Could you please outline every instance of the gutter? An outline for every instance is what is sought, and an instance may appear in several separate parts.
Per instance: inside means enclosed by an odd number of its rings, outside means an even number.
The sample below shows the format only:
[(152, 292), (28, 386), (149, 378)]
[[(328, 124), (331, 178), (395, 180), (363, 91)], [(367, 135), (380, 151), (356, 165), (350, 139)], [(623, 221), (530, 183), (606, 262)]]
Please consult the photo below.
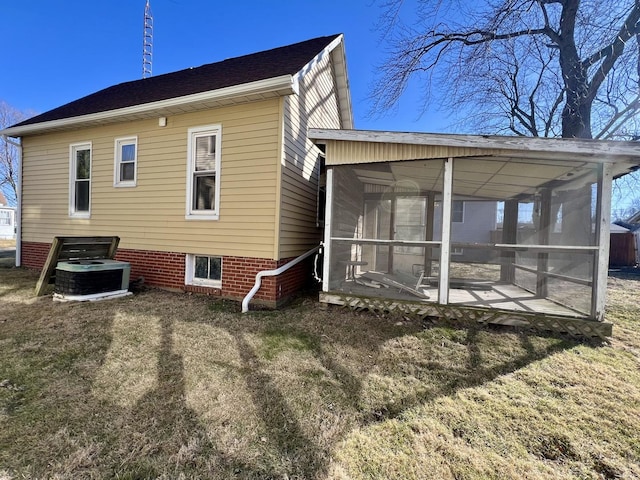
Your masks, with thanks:
[(269, 276), (276, 276), (284, 272), (312, 255), (320, 249), (322, 245), (319, 245), (277, 269), (271, 270), (266, 270), (259, 272), (256, 276), (255, 284), (249, 292), (244, 298), (242, 302), (242, 313), (247, 313), (249, 310), (249, 303), (250, 301), (260, 288), (262, 278)]
[(4, 141), (11, 145), (15, 146), (18, 150), (18, 173), (16, 198), (17, 204), (15, 217), (16, 223), (16, 243), (15, 264), (16, 268), (21, 266), (21, 230), (22, 232), (21, 224), (22, 216), (21, 218), (22, 204), (22, 176), (23, 168), (22, 164), (23, 150), (21, 142), (16, 142), (3, 134), (2, 137)]

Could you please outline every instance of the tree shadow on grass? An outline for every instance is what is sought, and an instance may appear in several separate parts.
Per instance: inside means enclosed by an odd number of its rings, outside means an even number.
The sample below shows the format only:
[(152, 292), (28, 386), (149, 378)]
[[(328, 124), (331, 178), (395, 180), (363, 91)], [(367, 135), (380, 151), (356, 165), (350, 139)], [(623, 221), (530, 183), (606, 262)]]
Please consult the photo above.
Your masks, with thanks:
[[(133, 297), (97, 305), (81, 305), (51, 309), (52, 315), (73, 313), (74, 334), (101, 342), (95, 353), (89, 353), (95, 369), (78, 374), (72, 370), (84, 360), (71, 360), (63, 366), (70, 372), (66, 381), (78, 383), (66, 407), (63, 398), (52, 398), (49, 404), (62, 410), (52, 414), (63, 429), (65, 415), (69, 415), (68, 428), (77, 437), (87, 436), (100, 445), (92, 459), (94, 476), (129, 478), (179, 477), (194, 478), (272, 478), (287, 475), (291, 478), (316, 478), (326, 476), (334, 447), (355, 428), (397, 417), (413, 408), (468, 387), (480, 385), (580, 343), (576, 340), (504, 328), (441, 322), (426, 328), (418, 321), (339, 309), (321, 310), (316, 304), (296, 305), (278, 312), (245, 315), (211, 307), (208, 299), (150, 290)], [(206, 359), (211, 368), (227, 371), (241, 379), (264, 433), (264, 448), (252, 444), (252, 455), (232, 454), (214, 437), (217, 427), (186, 404), (185, 359), (174, 343), (177, 322), (194, 325), (228, 334), (238, 360), (216, 355)], [(99, 313), (103, 319), (121, 313), (152, 316), (159, 321), (159, 338), (156, 353), (157, 383), (128, 409), (95, 399), (81, 390), (92, 384), (114, 338), (107, 338), (110, 325), (92, 317)], [(272, 332), (283, 332), (284, 348), (294, 349), (291, 359), (309, 363), (301, 369), (291, 368), (292, 379), (279, 377), (276, 348), (272, 359), (261, 350)], [(309, 398), (334, 403), (333, 410), (322, 404), (311, 406), (311, 414), (322, 418), (309, 422), (295, 406)], [(60, 450), (38, 464), (50, 474), (57, 473), (47, 468), (69, 452)], [(71, 348), (75, 338), (57, 337), (55, 341)], [(69, 473), (83, 476), (81, 466)], [(165, 302), (175, 302), (173, 310), (166, 308)], [(81, 322), (82, 316), (93, 321)]]
[[(246, 377), (247, 385), (258, 411), (266, 413), (262, 417), (271, 443), (276, 446), (282, 457), (289, 459), (293, 466), (292, 474), (305, 478), (322, 477), (328, 471), (331, 448), (313, 439), (324, 434), (319, 430), (315, 436), (304, 430), (289, 407), (289, 392), (281, 391), (272, 375), (262, 368), (264, 360), (244, 338), (245, 334), (253, 334), (276, 327), (293, 338), (303, 339), (310, 353), (329, 374), (332, 381), (322, 384), (325, 390), (336, 390), (331, 397), (342, 401), (335, 416), (350, 415), (352, 427), (363, 426), (400, 416), (408, 410), (441, 397), (454, 395), (457, 390), (478, 386), (581, 343), (574, 338), (542, 334), (508, 327), (473, 325), (451, 321), (438, 323), (430, 328), (423, 329), (420, 323), (392, 316), (379, 316), (366, 312), (352, 312), (333, 309), (318, 318), (319, 324), (288, 315), (296, 310), (284, 310), (280, 316), (258, 315), (266, 323), (258, 328), (249, 322), (242, 327), (231, 327), (246, 370), (252, 373)], [(504, 348), (503, 358), (497, 360), (492, 352), (491, 338), (501, 339), (502, 335), (509, 338), (504, 342), (517, 344)], [(347, 365), (349, 355), (344, 351), (361, 352), (359, 365)], [(436, 348), (432, 346), (440, 332), (447, 338)], [(376, 397), (376, 380), (381, 382), (384, 393)], [(332, 447), (350, 432), (345, 429), (333, 442)], [(344, 322), (354, 322), (350, 329)], [(414, 383), (405, 382), (410, 377)], [(413, 390), (406, 394), (408, 386)]]
[(120, 432), (118, 441), (120, 451), (133, 453), (117, 468), (109, 473), (113, 478), (157, 478), (162, 476), (168, 478), (266, 478), (260, 468), (228, 455), (216, 447), (203, 423), (199, 419), (197, 413), (187, 405), (184, 364), (183, 357), (175, 351), (173, 331), (175, 319), (165, 317), (160, 319), (161, 325), (161, 339), (158, 354), (158, 386), (138, 401), (128, 420), (128, 426)]
[[(273, 378), (262, 370), (259, 359), (253, 347), (246, 341), (242, 335), (235, 335), (238, 349), (243, 364), (244, 370), (250, 372), (245, 378), (248, 390), (258, 411), (263, 413), (262, 420), (265, 427), (268, 441), (290, 465), (291, 471), (287, 473), (292, 478), (315, 478), (317, 471), (322, 471), (324, 467), (321, 453), (313, 438), (309, 438), (304, 432), (294, 413), (288, 406), (287, 399), (274, 383)], [(260, 472), (264, 478), (276, 478), (280, 476), (279, 472)]]
[[(418, 363), (420, 370), (411, 373), (421, 384), (408, 394), (389, 395), (388, 401), (374, 404), (370, 407), (371, 411), (365, 417), (364, 423), (369, 424), (399, 417), (409, 409), (435, 400), (440, 397), (454, 395), (458, 390), (476, 387), (492, 381), (501, 376), (511, 373), (554, 354), (574, 347), (582, 342), (574, 338), (557, 335), (548, 335), (528, 331), (516, 330), (511, 327), (472, 325), (448, 321), (428, 327), (424, 333), (417, 335), (432, 343), (443, 331), (443, 340), (434, 358), (426, 358)], [(506, 336), (519, 344), (518, 353), (504, 347), (503, 360), (496, 360), (494, 352), (489, 352), (493, 347), (490, 337), (501, 340), (500, 336)], [(398, 385), (402, 386), (402, 368), (396, 365), (387, 364), (384, 368), (378, 369), (378, 374), (399, 379)], [(400, 357), (400, 364), (411, 361)], [(537, 339), (539, 345), (535, 346), (531, 339)]]

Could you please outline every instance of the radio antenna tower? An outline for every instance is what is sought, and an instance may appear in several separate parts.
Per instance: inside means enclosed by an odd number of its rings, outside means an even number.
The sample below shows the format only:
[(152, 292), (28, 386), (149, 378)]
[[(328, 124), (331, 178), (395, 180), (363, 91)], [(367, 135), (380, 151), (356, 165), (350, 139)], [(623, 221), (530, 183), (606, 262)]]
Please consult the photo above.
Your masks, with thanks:
[(153, 18), (150, 5), (150, 0), (147, 0), (146, 3), (144, 15), (143, 44), (142, 79), (152, 76), (152, 62), (153, 40)]

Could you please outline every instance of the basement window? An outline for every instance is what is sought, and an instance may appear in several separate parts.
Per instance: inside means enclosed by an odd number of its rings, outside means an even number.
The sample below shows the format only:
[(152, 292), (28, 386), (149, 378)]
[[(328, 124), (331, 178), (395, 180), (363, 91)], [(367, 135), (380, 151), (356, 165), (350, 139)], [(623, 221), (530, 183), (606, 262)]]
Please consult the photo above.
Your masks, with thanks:
[(187, 255), (186, 260), (186, 276), (185, 283), (189, 285), (197, 285), (218, 288), (222, 288), (222, 258), (217, 256), (193, 255)]

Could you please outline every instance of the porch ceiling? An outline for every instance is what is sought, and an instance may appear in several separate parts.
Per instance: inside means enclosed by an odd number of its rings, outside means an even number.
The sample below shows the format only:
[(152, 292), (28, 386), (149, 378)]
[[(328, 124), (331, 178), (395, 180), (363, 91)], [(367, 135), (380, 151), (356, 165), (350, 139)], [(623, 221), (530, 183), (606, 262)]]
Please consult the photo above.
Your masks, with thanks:
[[(500, 200), (534, 193), (538, 189), (553, 182), (554, 186), (561, 189), (563, 184), (569, 189), (578, 181), (582, 184), (596, 181), (596, 164), (583, 161), (558, 161), (504, 157), (483, 156), (458, 158), (454, 159), (454, 178), (453, 191), (454, 195)], [(414, 190), (441, 192), (443, 183), (443, 161), (439, 159), (351, 165), (361, 182), (369, 184), (389, 186), (402, 182), (403, 186), (414, 185)], [(616, 164), (616, 174), (626, 171), (632, 165), (626, 164)]]

